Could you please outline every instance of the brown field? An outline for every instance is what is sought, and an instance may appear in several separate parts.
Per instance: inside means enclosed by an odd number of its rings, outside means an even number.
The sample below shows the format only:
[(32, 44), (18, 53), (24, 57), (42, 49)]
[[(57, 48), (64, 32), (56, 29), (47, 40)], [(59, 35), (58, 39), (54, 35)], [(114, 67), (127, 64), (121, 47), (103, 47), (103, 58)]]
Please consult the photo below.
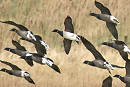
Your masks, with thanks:
[[(103, 81), (109, 74), (107, 70), (100, 69), (83, 64), (83, 61), (88, 60), (93, 60), (94, 56), (84, 47), (81, 42), (78, 46), (76, 42), (73, 42), (72, 45), (69, 55), (65, 54), (62, 41), (64, 39), (57, 34), (50, 32), (55, 28), (62, 30), (64, 30), (64, 20), (69, 14), (72, 18), (75, 30), (75, 33), (83, 36), (87, 38), (91, 42), (92, 42), (97, 49), (104, 57), (108, 62), (119, 65), (124, 66), (125, 63), (117, 51), (108, 47), (99, 45), (104, 41), (110, 41), (110, 39), (113, 39), (105, 24), (105, 22), (98, 20), (94, 17), (89, 16), (90, 12), (100, 13), (100, 11), (96, 8), (94, 4), (94, 0), (0, 0), (0, 21), (6, 21), (11, 20), (16, 22), (25, 26), (35, 34), (39, 34), (43, 39), (50, 47), (46, 56), (52, 59), (58, 65), (61, 70), (61, 74), (56, 72), (46, 65), (42, 65), (35, 63), (33, 67), (31, 67), (25, 63), (25, 61), (19, 58), (19, 56), (3, 50), (5, 47), (9, 47), (14, 48), (11, 42), (12, 39), (19, 40), (19, 36), (13, 32), (10, 32), (10, 29), (15, 27), (10, 25), (0, 23), (0, 52), (1, 60), (8, 61), (18, 66), (24, 70), (30, 73), (32, 77), (36, 84), (36, 85), (31, 84), (27, 82), (24, 78), (20, 78), (13, 76), (11, 76), (3, 72), (0, 72), (0, 87), (101, 87)], [(118, 31), (120, 40), (124, 40), (124, 36), (128, 36), (127, 45), (130, 46), (129, 35), (130, 31), (128, 30), (130, 27), (129, 23), (130, 17), (130, 9), (129, 0), (96, 0), (101, 2), (108, 7), (113, 15), (118, 18), (121, 24), (117, 26)], [(28, 51), (32, 52), (36, 52), (34, 46), (30, 43), (23, 41), (19, 42), (26, 47)], [(125, 84), (118, 79), (113, 77), (113, 87), (125, 87)], [(116, 74), (125, 75), (125, 69), (116, 69), (112, 71), (112, 76)], [(4, 64), (0, 64), (0, 69), (5, 68), (9, 69), (11, 68)]]

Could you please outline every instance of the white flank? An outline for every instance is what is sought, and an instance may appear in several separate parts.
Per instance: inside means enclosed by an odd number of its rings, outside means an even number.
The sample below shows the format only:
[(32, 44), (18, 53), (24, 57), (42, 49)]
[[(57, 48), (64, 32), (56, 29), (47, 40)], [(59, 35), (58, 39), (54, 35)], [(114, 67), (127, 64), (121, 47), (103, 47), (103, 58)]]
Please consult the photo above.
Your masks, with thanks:
[(51, 61), (47, 59), (47, 65), (52, 66), (54, 63)]
[(114, 67), (109, 63), (107, 64), (105, 61), (104, 64), (108, 69), (112, 69), (113, 71)]
[(76, 34), (64, 31), (63, 33), (63, 37), (70, 40), (74, 40), (79, 41), (80, 40), (80, 36), (79, 38), (77, 34), (76, 36)]
[(49, 48), (49, 47), (45, 42), (40, 40), (41, 43), (45, 48), (47, 51)]
[(110, 19), (113, 23), (120, 24), (119, 20), (113, 16), (110, 16)]
[(27, 34), (27, 38), (29, 38), (31, 40), (32, 39), (36, 41), (36, 40), (35, 36), (30, 32), (32, 31), (27, 31), (28, 33)]
[(25, 71), (21, 71), (21, 76), (24, 77), (24, 75)]
[(42, 64), (46, 64), (47, 63), (47, 59), (43, 57), (42, 60)]
[(130, 54), (130, 50), (125, 44), (124, 47), (123, 51), (125, 52), (129, 52)]

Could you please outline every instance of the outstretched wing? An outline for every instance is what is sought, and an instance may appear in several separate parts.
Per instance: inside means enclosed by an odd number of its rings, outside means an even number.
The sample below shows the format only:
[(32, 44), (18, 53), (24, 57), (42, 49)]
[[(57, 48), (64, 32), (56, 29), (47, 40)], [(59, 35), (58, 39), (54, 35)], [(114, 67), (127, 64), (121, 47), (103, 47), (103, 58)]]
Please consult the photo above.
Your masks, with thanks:
[(109, 76), (107, 78), (103, 80), (102, 85), (102, 87), (112, 87), (112, 78), (113, 77)]
[(95, 1), (95, 5), (99, 10), (100, 8), (100, 10), (102, 14), (106, 14), (111, 15), (111, 14), (110, 10), (101, 3), (96, 1), (96, 0)]
[(20, 24), (16, 24), (15, 22), (11, 21), (0, 21), (2, 23), (4, 23), (16, 26), (17, 27), (21, 30), (26, 31), (28, 31), (28, 29), (24, 26)]
[(13, 70), (22, 70), (20, 68), (15, 65), (5, 61), (1, 61), (0, 59), (0, 62), (10, 66)]
[(112, 87), (112, 80), (113, 80), (111, 76), (108, 76), (107, 78), (103, 80), (102, 87)]
[(46, 54), (47, 54), (46, 51), (45, 46), (44, 46), (39, 42), (41, 41), (37, 41), (33, 44), (35, 44), (35, 46), (37, 53), (43, 56)]
[(26, 62), (31, 66), (33, 66), (33, 60), (31, 60), (25, 59)]
[(24, 46), (22, 46), (16, 41), (12, 40), (12, 43), (18, 50), (27, 51)]
[(126, 66), (125, 64), (126, 72), (126, 76), (128, 76), (129, 78), (130, 74), (130, 61), (126, 61)]
[(67, 16), (67, 17), (64, 22), (65, 27), (65, 31), (69, 32), (74, 33), (74, 28), (72, 22), (72, 20), (70, 16)]
[(106, 23), (107, 27), (113, 36), (114, 38), (118, 40), (118, 33), (116, 28), (116, 24), (115, 23), (107, 22)]
[(30, 83), (35, 84), (35, 83), (31, 77), (23, 77)]
[(106, 61), (102, 56), (95, 48), (90, 42), (83, 37), (81, 35), (81, 39), (85, 47), (94, 55), (95, 59)]
[(66, 54), (70, 54), (69, 53), (71, 46), (72, 41), (67, 39), (64, 39), (63, 41), (64, 45), (64, 49), (66, 53)]
[(52, 60), (49, 58), (45, 58), (46, 62), (47, 65), (56, 71), (56, 72), (61, 73), (59, 67), (58, 66), (54, 64), (53, 60)]
[(122, 58), (126, 61), (130, 60), (128, 58), (128, 53), (123, 51), (124, 50), (118, 50)]

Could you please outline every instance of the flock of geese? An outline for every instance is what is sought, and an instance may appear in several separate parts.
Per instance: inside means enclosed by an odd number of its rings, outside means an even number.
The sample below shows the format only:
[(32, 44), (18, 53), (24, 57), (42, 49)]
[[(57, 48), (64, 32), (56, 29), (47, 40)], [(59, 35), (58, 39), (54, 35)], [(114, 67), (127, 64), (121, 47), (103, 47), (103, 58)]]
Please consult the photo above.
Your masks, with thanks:
[[(106, 61), (105, 59), (96, 49), (91, 42), (90, 42), (84, 37), (80, 35), (75, 34), (74, 32), (74, 28), (72, 22), (72, 20), (70, 16), (67, 16), (64, 22), (65, 27), (65, 31), (61, 31), (57, 29), (55, 29), (51, 32), (55, 32), (57, 33), (65, 39), (63, 41), (65, 53), (68, 54), (71, 48), (71, 45), (72, 41), (76, 41), (78, 43), (81, 41), (88, 50), (94, 55), (95, 59), (96, 60), (91, 61), (87, 61), (87, 60), (82, 63), (86, 64), (103, 69), (107, 69), (110, 74), (111, 74), (110, 68), (112, 71), (115, 67), (118, 68), (125, 68), (126, 70), (126, 75), (127, 76), (123, 77), (119, 75), (115, 75), (112, 77), (115, 77), (119, 78), (122, 82), (126, 83), (126, 87), (130, 87), (130, 61), (128, 58), (128, 53), (130, 53), (130, 51), (126, 44), (122, 41), (119, 41), (118, 37), (118, 33), (116, 29), (117, 24), (121, 24), (120, 23), (116, 17), (112, 16), (110, 11), (109, 10), (109, 9), (99, 2), (95, 1), (95, 5), (99, 10), (100, 8), (101, 13), (99, 14), (94, 13), (90, 13), (91, 16), (95, 16), (98, 19), (106, 22), (106, 25), (109, 30), (115, 39), (111, 43), (105, 42), (102, 43), (102, 45), (105, 45), (115, 49), (118, 50), (121, 56), (126, 62), (126, 63), (125, 67), (120, 66), (112, 64)], [(31, 43), (35, 46), (37, 53), (32, 53), (27, 51), (25, 47), (20, 45), (17, 41), (12, 40), (12, 44), (17, 48), (5, 48), (5, 50), (15, 54), (19, 56), (26, 61), (28, 65), (33, 66), (33, 61), (40, 64), (45, 65), (45, 64), (56, 71), (56, 72), (61, 73), (60, 70), (56, 64), (49, 58), (44, 56), (48, 53), (45, 51), (49, 50), (49, 46), (45, 43), (39, 35), (35, 35), (25, 27), (23, 25), (15, 23), (16, 22), (10, 21), (0, 21), (2, 23), (9, 24), (17, 27), (20, 30), (18, 30), (14, 28), (10, 30), (16, 33), (22, 38), (19, 39), (27, 41)], [(13, 70), (9, 70), (4, 68), (3, 67), (0, 71), (2, 71), (15, 76), (19, 77), (23, 77), (29, 82), (35, 84), (35, 83), (32, 79), (29, 73), (21, 69), (15, 65), (10, 63), (9, 62), (0, 60), (0, 62), (10, 66), (12, 69)], [(104, 80), (103, 83), (102, 87), (111, 87), (112, 85), (112, 78), (110, 75), (109, 77)]]

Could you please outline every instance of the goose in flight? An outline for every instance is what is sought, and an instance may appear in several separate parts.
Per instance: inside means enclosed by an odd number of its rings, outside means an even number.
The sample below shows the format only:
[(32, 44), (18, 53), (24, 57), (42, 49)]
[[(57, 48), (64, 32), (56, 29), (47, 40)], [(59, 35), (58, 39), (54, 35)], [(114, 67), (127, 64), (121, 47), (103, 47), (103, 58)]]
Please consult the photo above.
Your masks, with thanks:
[(44, 56), (44, 55), (48, 53), (45, 52), (49, 49), (49, 46), (43, 41), (41, 36), (38, 35), (34, 35), (36, 39), (36, 41), (32, 40), (27, 40), (23, 38), (20, 39), (23, 40), (33, 43), (35, 46), (37, 53)]
[(126, 62), (125, 68), (126, 70), (126, 76), (123, 77), (117, 74), (112, 77), (114, 77), (119, 78), (122, 82), (126, 83), (126, 87), (130, 87), (130, 60), (129, 60), (127, 61)]
[(29, 60), (32, 60), (36, 62), (37, 63), (44, 65), (46, 64), (57, 72), (60, 73), (61, 73), (59, 67), (55, 64), (54, 64), (53, 60), (52, 60), (49, 58), (43, 56), (36, 53), (30, 53), (29, 55), (23, 56), (21, 58)]
[(74, 28), (72, 22), (72, 20), (70, 16), (67, 16), (67, 17), (64, 22), (65, 27), (65, 31), (61, 31), (57, 29), (55, 29), (51, 32), (56, 32), (65, 39), (63, 41), (64, 45), (64, 49), (66, 53), (66, 54), (70, 54), (69, 53), (71, 47), (71, 44), (73, 40), (77, 42), (78, 44), (80, 40), (80, 37), (74, 33)]
[(0, 21), (2, 23), (13, 25), (19, 28), (19, 30), (18, 30), (14, 28), (9, 31), (11, 31), (15, 32), (20, 36), (25, 39), (30, 40), (32, 40), (36, 41), (36, 39), (32, 32), (33, 31), (30, 31), (24, 26), (20, 24), (18, 24), (12, 21)]
[[(21, 56), (25, 56), (29, 54), (31, 52), (27, 52), (27, 51), (25, 47), (20, 45), (17, 41), (12, 40), (12, 44), (16, 47), (16, 49), (8, 48), (8, 47), (3, 50), (5, 50), (18, 55)], [(31, 60), (23, 59), (31, 66), (33, 66), (33, 61)]]
[(110, 69), (112, 69), (113, 71), (114, 67), (119, 68), (126, 68), (124, 67), (112, 64), (106, 61), (103, 57), (96, 49), (90, 42), (83, 37), (81, 35), (81, 40), (86, 48), (94, 55), (95, 59), (96, 60), (90, 61), (85, 61), (82, 63), (86, 64), (100, 68), (105, 69), (107, 69), (111, 75)]
[(18, 77), (22, 77), (26, 79), (29, 83), (35, 84), (32, 78), (31, 79), (31, 75), (27, 72), (23, 70), (22, 70), (18, 67), (15, 65), (5, 61), (1, 61), (0, 59), (0, 62), (9, 66), (13, 69), (11, 70), (7, 70), (9, 69), (2, 68), (0, 71), (8, 73), (9, 75), (13, 75)]
[(95, 1), (95, 5), (101, 12), (101, 14), (91, 13), (89, 14), (92, 16), (94, 16), (100, 20), (107, 22), (106, 23), (106, 25), (109, 30), (113, 36), (114, 38), (118, 40), (118, 33), (116, 27), (117, 24), (121, 24), (120, 23), (116, 17), (112, 16), (110, 10), (101, 3), (96, 1), (96, 0)]
[(128, 53), (130, 53), (130, 49), (128, 47), (123, 41), (113, 40), (113, 42), (111, 43), (107, 42), (103, 42), (102, 45), (105, 45), (113, 48), (119, 51), (120, 54), (122, 58), (126, 61), (130, 60), (128, 58)]

